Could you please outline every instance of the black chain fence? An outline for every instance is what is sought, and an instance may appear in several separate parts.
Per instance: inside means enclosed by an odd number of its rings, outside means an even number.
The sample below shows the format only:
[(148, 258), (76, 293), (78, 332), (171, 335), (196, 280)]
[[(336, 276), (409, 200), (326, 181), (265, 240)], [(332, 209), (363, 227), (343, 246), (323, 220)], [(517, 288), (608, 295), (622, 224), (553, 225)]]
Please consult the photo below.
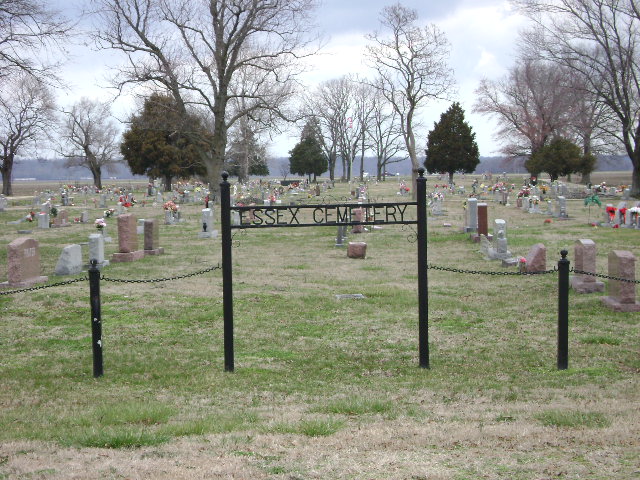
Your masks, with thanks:
[(509, 275), (539, 275), (557, 273), (557, 268), (541, 271), (528, 272), (514, 271), (491, 271), (471, 270), (447, 267), (428, 264), (427, 268), (432, 270), (445, 271), (456, 273), (474, 274), (485, 275), (496, 275), (500, 276)]
[[(552, 274), (558, 272), (557, 267), (547, 270), (530, 272), (512, 271), (494, 271), (472, 270), (447, 267), (430, 264), (428, 264), (427, 268), (432, 270), (445, 271), (449, 272), (479, 275), (515, 276), (522, 275), (537, 275)], [(584, 271), (571, 268), (569, 273), (573, 273), (585, 275), (616, 281), (631, 283), (640, 284), (640, 280), (635, 280)]]
[[(221, 268), (220, 264), (218, 264), (192, 273), (191, 273), (162, 278), (148, 279), (122, 279), (112, 278), (101, 275), (100, 279), (107, 282), (120, 283), (154, 283), (178, 280), (198, 276)], [(0, 296), (40, 290), (68, 285), (90, 280), (88, 276), (84, 276), (78, 278), (61, 282), (50, 284), (27, 287), (21, 289), (2, 291), (0, 291)]]

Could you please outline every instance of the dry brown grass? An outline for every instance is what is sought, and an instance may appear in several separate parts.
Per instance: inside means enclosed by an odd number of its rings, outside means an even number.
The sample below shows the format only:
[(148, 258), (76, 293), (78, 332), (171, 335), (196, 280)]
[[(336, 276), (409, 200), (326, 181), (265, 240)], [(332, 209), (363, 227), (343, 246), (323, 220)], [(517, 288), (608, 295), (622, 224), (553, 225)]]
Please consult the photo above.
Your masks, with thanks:
[[(0, 405), (7, 416), (2, 424), (16, 430), (0, 442), (0, 478), (85, 479), (223, 479), (425, 479), (432, 480), (497, 479), (628, 479), (640, 477), (640, 361), (640, 333), (637, 315), (609, 313), (600, 306), (597, 295), (571, 296), (570, 371), (555, 371), (555, 275), (524, 278), (462, 275), (430, 270), (431, 371), (416, 368), (416, 245), (405, 240), (410, 233), (393, 226), (365, 234), (369, 252), (366, 261), (349, 261), (333, 244), (334, 229), (276, 229), (236, 236), (240, 244), (233, 250), (237, 332), (236, 374), (221, 372), (221, 285), (219, 273), (174, 282), (128, 286), (103, 282), (107, 374), (101, 381), (91, 381), (87, 349), (35, 343), (58, 339), (87, 341), (88, 331), (75, 329), (64, 317), (86, 319), (86, 285), (80, 284), (31, 296), (21, 294), (0, 305), (2, 311), (0, 345)], [(175, 421), (189, 421), (216, 414), (243, 413), (257, 418), (231, 431), (177, 436), (160, 445), (125, 448), (66, 447), (63, 441), (30, 439), (37, 434), (19, 435), (23, 423), (47, 430), (59, 415), (64, 436), (74, 434), (68, 425), (98, 405), (118, 405), (127, 400), (162, 403), (176, 410)], [(530, 245), (541, 241), (548, 246), (548, 266), (552, 267), (562, 247), (571, 247), (577, 238), (593, 238), (598, 244), (598, 270), (605, 273), (608, 250), (627, 249), (640, 255), (638, 232), (588, 227), (582, 200), (569, 200), (570, 220), (542, 224), (545, 217), (490, 203), (490, 217), (508, 220), (510, 248), (515, 255), (525, 255)], [(104, 270), (113, 278), (150, 278), (190, 272), (218, 262), (220, 243), (196, 241), (200, 206), (185, 207), (185, 227), (163, 227), (161, 244), (168, 250), (165, 256)], [(497, 264), (483, 260), (476, 247), (457, 231), (462, 222), (462, 197), (447, 197), (447, 217), (429, 217), (429, 259), (433, 264), (480, 270), (502, 270)], [(35, 233), (43, 246), (43, 272), (52, 272), (61, 245), (86, 237), (92, 227), (78, 226)], [(300, 424), (309, 419), (339, 424), (335, 432), (316, 436), (301, 433)], [(342, 402), (382, 401), (380, 412), (366, 405), (364, 413), (333, 411), (331, 407)], [(25, 366), (46, 355), (51, 379), (30, 378)], [(336, 293), (365, 293), (365, 302), (334, 300)], [(2, 227), (0, 240), (6, 243), (16, 236), (14, 229)], [(26, 208), (13, 207), (2, 219), (11, 219)], [(553, 418), (558, 411), (569, 415), (566, 425)], [(590, 342), (596, 336), (610, 337), (614, 343)], [(384, 186), (380, 192), (393, 199), (393, 186)], [(56, 318), (49, 321), (38, 316), (45, 309)], [(4, 256), (0, 260), (0, 279), (6, 276)], [(170, 368), (171, 380), (154, 369)], [(26, 416), (6, 423), (14, 411)], [(136, 207), (135, 213), (144, 218), (149, 210)]]

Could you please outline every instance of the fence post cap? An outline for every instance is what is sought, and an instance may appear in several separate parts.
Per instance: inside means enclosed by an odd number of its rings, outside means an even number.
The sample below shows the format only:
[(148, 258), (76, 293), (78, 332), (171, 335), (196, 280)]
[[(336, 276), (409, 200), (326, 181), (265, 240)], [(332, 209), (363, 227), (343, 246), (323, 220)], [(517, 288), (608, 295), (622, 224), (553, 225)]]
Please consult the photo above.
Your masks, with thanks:
[(229, 173), (227, 171), (223, 171), (221, 174), (222, 179), (226, 182), (229, 176)]
[(560, 252), (562, 259), (566, 259), (567, 255), (568, 255), (568, 251), (565, 249), (561, 250)]

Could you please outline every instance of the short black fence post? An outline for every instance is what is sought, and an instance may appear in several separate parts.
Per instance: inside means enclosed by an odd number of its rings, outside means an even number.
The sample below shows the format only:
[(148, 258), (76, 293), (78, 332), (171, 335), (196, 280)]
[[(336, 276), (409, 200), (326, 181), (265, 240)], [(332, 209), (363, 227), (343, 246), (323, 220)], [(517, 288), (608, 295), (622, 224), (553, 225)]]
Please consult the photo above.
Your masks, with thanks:
[(220, 184), (220, 194), (222, 257), (223, 297), (223, 309), (224, 367), (225, 371), (234, 372), (234, 339), (233, 300), (232, 261), (231, 211), (230, 194), (230, 185), (228, 181), (228, 174), (225, 170), (222, 174), (223, 181)]
[(100, 289), (100, 271), (97, 266), (97, 259), (90, 259), (90, 267), (88, 271), (89, 277), (90, 292), (92, 341), (93, 361), (93, 376), (96, 378), (103, 375), (103, 364), (102, 345), (101, 312)]
[(569, 270), (570, 262), (567, 258), (568, 251), (563, 249), (560, 253), (562, 258), (558, 262), (558, 270), (559, 274), (558, 281), (558, 336), (557, 359), (557, 369), (564, 370), (568, 368), (568, 308), (569, 286)]

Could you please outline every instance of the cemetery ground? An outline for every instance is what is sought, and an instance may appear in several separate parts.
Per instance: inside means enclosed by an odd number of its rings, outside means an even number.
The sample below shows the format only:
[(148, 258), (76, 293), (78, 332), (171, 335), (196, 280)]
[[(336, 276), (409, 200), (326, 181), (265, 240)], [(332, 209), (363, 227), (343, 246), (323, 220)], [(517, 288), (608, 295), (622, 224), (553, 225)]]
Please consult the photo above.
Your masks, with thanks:
[[(222, 271), (218, 270), (180, 280), (152, 283), (101, 282), (104, 376), (93, 379), (88, 281), (0, 297), (0, 478), (195, 479), (199, 478), (368, 479), (628, 479), (640, 477), (640, 314), (614, 313), (601, 303), (602, 292), (582, 295), (569, 291), (569, 370), (556, 370), (557, 273), (527, 276), (486, 275), (429, 270), (429, 319), (430, 369), (418, 368), (417, 252), (412, 229), (391, 225), (347, 238), (368, 243), (366, 259), (348, 259), (345, 249), (335, 248), (336, 227), (254, 230), (235, 234), (233, 252), (235, 338), (235, 373), (223, 372)], [(489, 201), (489, 222), (501, 217), (508, 222), (509, 251), (523, 257), (539, 241), (547, 246), (547, 268), (553, 269), (565, 247), (572, 263), (575, 240), (588, 237), (597, 244), (597, 272), (607, 274), (607, 253), (625, 249), (640, 257), (640, 231), (588, 226), (588, 210), (581, 199), (567, 200), (569, 219), (544, 223), (545, 215), (527, 214), (516, 208), (513, 193), (510, 207)], [(201, 205), (182, 206), (184, 223), (160, 226), (160, 243), (166, 254), (105, 267), (101, 274), (112, 279), (157, 279), (196, 272), (220, 262), (220, 239), (199, 239)], [(447, 195), (444, 204), (447, 215), (428, 218), (428, 257), (432, 265), (484, 272), (516, 271), (484, 259), (468, 234), (461, 233), (464, 196)], [(71, 219), (89, 207), (91, 223), (46, 230), (33, 229), (31, 236), (39, 240), (42, 270), (50, 284), (84, 276), (57, 277), (52, 274), (62, 247), (86, 241), (102, 211), (91, 205), (68, 207)], [(7, 246), (25, 226), (5, 224), (29, 212), (30, 198), (0, 214), (0, 281), (7, 279)], [(396, 195), (398, 184), (394, 179), (369, 187), (369, 195), (380, 201), (407, 201)], [(161, 207), (135, 205), (129, 212), (140, 218), (164, 218)], [(107, 259), (117, 248), (116, 221), (108, 218), (108, 230), (115, 242), (106, 244)], [(591, 206), (591, 220), (601, 219), (606, 197), (601, 208)], [(331, 195), (347, 195), (348, 187), (337, 183)], [(337, 299), (335, 295), (361, 293), (364, 299)], [(439, 182), (429, 176), (428, 193)], [(469, 186), (474, 176), (455, 180)], [(512, 175), (509, 181), (519, 183), (523, 176)]]

